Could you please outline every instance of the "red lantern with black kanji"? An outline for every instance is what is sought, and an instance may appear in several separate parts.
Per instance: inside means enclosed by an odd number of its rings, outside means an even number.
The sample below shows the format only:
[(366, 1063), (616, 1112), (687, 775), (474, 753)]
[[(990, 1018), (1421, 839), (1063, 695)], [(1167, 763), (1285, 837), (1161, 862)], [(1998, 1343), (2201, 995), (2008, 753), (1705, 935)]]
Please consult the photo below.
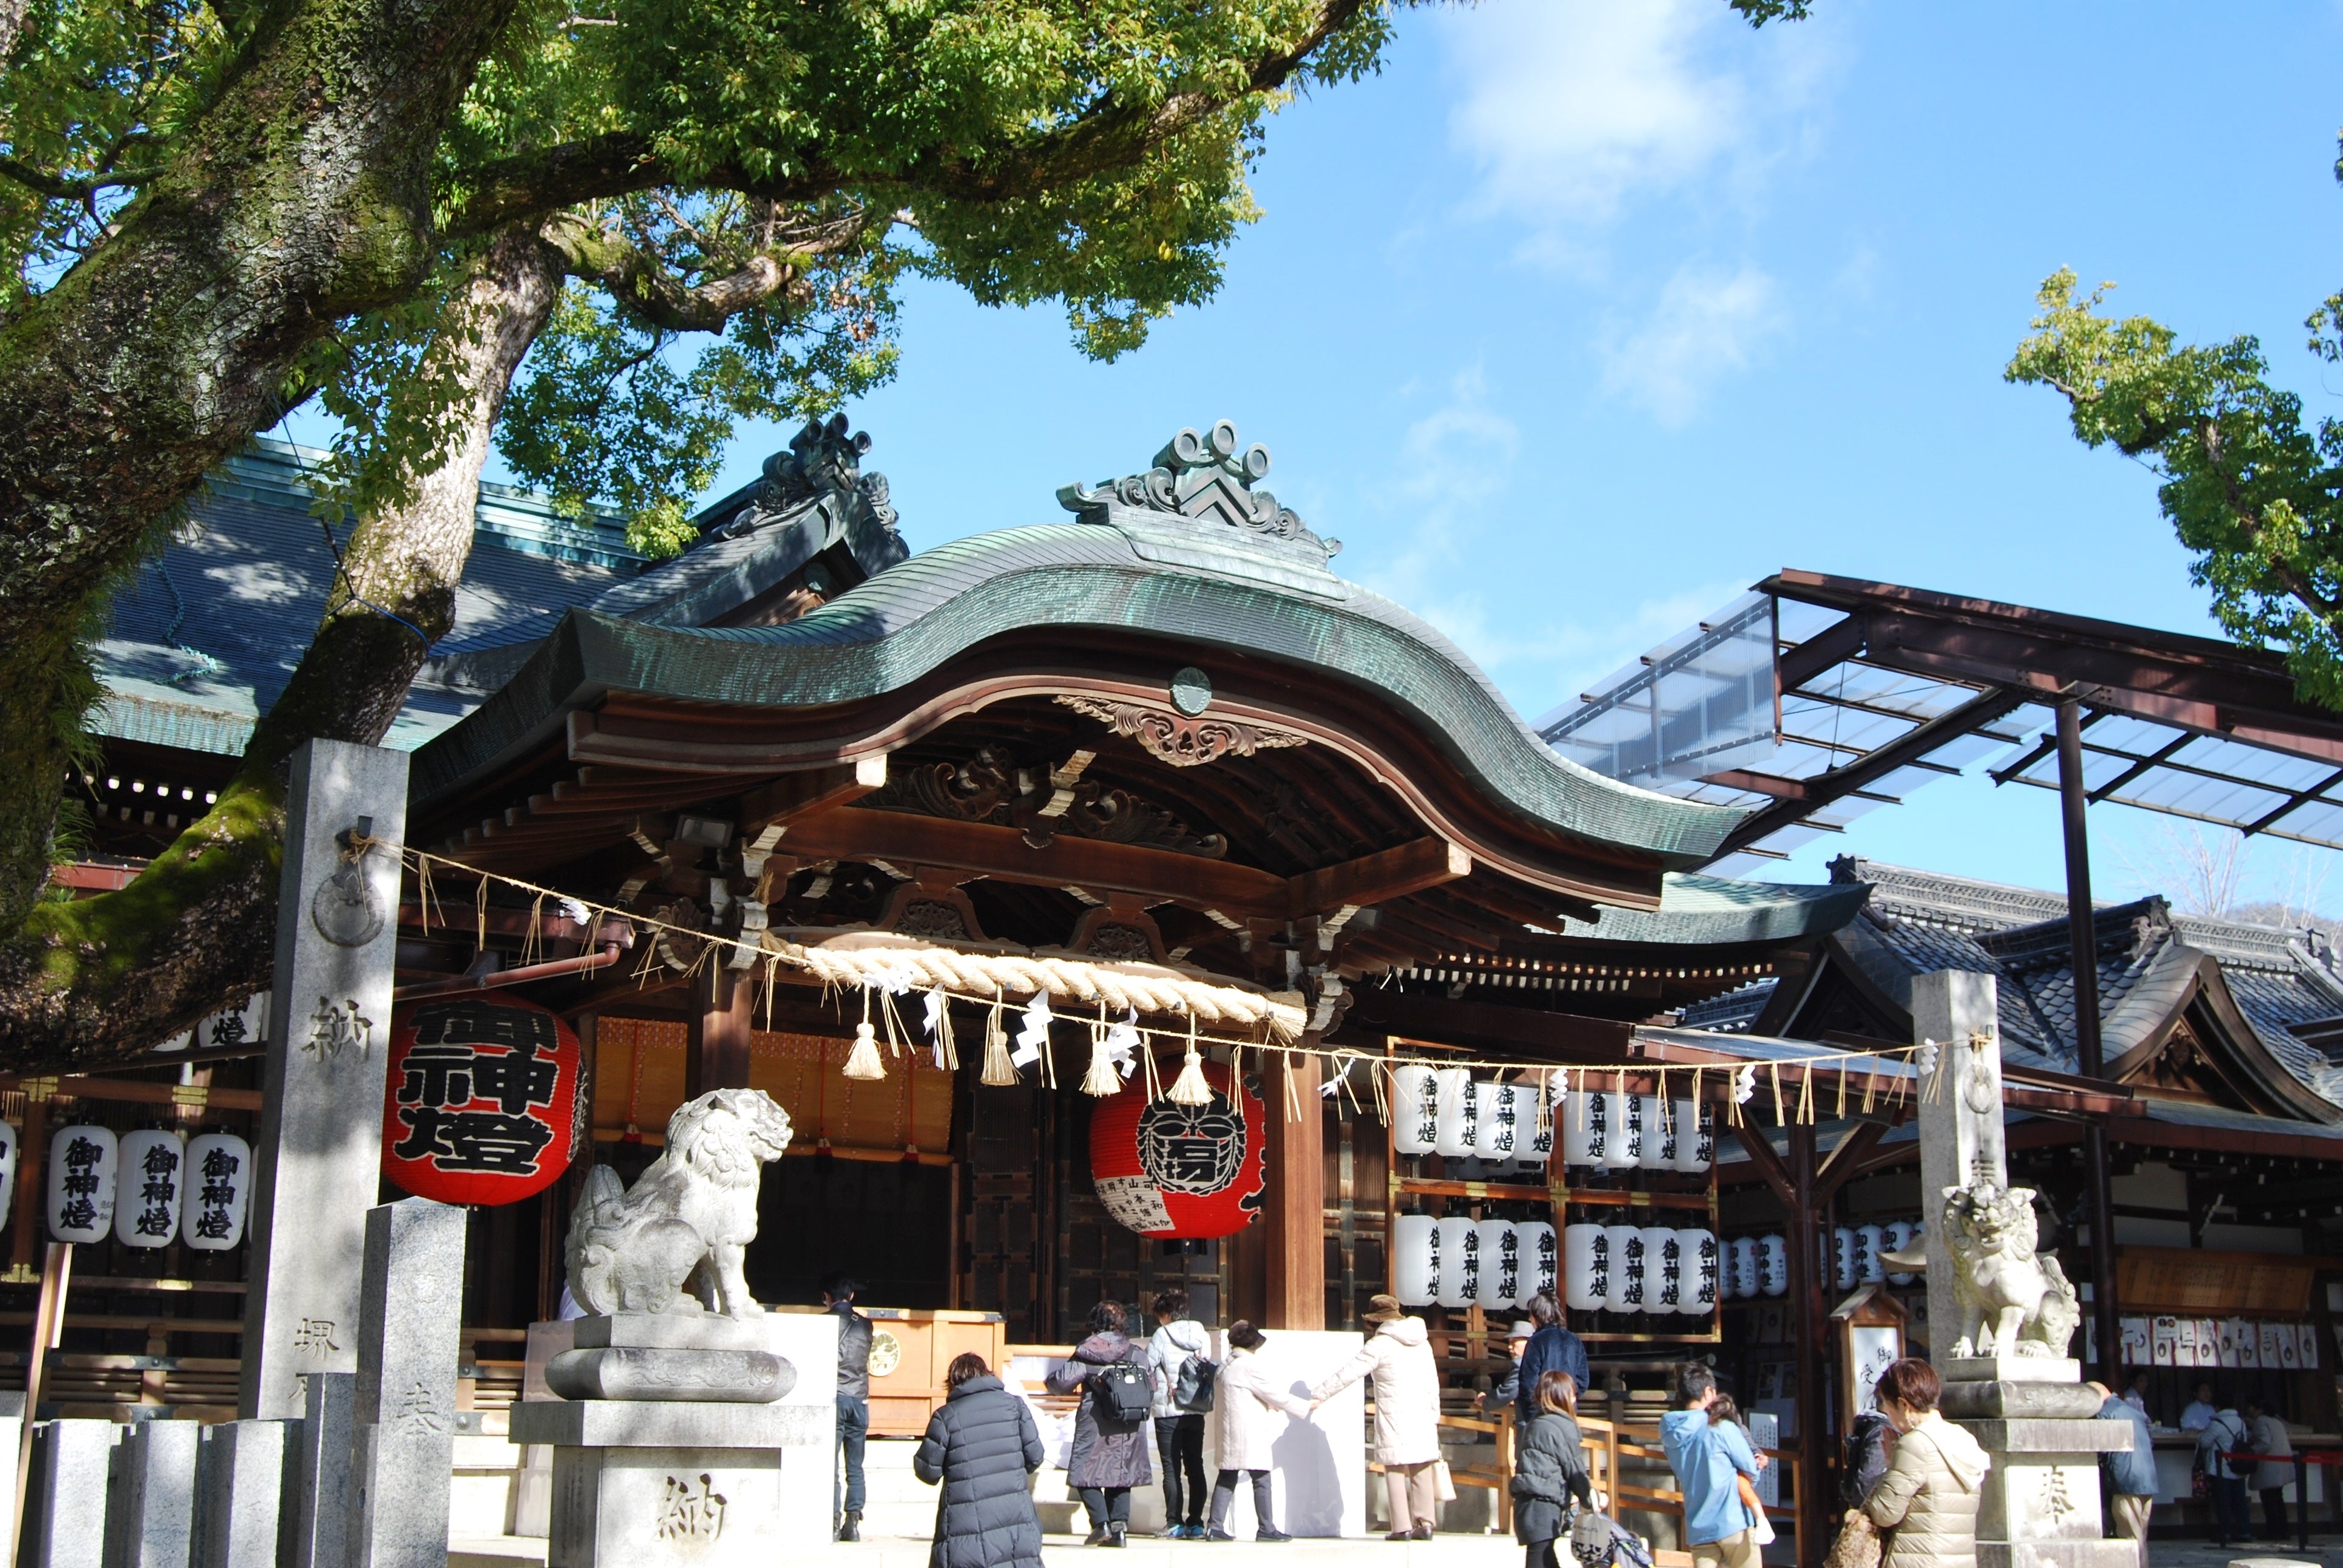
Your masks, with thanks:
[(1161, 1097), (1150, 1101), (1133, 1083), (1096, 1103), (1090, 1130), (1093, 1181), (1101, 1203), (1116, 1221), (1143, 1235), (1204, 1240), (1231, 1235), (1247, 1227), (1259, 1213), (1265, 1182), (1263, 1103), (1239, 1081), (1232, 1102), (1230, 1069), (1208, 1062), (1202, 1069), (1213, 1098), (1204, 1105), (1185, 1105)]
[(385, 1102), (382, 1168), (390, 1180), (410, 1194), (450, 1203), (500, 1206), (536, 1195), (561, 1175), (584, 1139), (580, 1042), (559, 1015), (532, 1002), (492, 994), (418, 1001), (400, 1008), (394, 1018)]

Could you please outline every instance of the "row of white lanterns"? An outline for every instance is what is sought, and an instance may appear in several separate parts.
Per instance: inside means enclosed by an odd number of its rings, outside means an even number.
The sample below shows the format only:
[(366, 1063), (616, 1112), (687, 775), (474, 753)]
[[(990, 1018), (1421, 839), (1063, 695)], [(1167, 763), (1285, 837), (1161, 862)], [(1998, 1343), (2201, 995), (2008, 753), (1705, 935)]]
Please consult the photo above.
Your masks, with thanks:
[[(1835, 1228), (1832, 1236), (1830, 1261), (1834, 1282), (1839, 1290), (1852, 1290), (1860, 1284), (1887, 1282), (1901, 1286), (1914, 1284), (1916, 1275), (1906, 1272), (1888, 1272), (1883, 1254), (1904, 1251), (1921, 1233), (1919, 1221), (1896, 1221), (1886, 1224)], [(1724, 1300), (1783, 1296), (1788, 1290), (1786, 1238), (1777, 1233), (1755, 1237), (1737, 1237), (1725, 1244), (1721, 1285)]]
[[(91, 1243), (111, 1237), (134, 1249), (160, 1249), (177, 1240), (196, 1251), (231, 1251), (243, 1240), (254, 1166), (250, 1144), (232, 1132), (205, 1132), (189, 1139), (172, 1130), (148, 1129), (122, 1133), (92, 1123), (61, 1127), (51, 1137), (46, 1173), (46, 1218), (49, 1235), (57, 1241)], [(0, 1215), (6, 1214), (16, 1181), (18, 1130), (0, 1122)]]
[(1464, 1067), (1434, 1069), (1412, 1062), (1394, 1069), (1393, 1137), (1399, 1153), (1545, 1164), (1552, 1154), (1554, 1128), (1561, 1128), (1564, 1165), (1593, 1169), (1705, 1172), (1715, 1160), (1715, 1124), (1714, 1104), (1599, 1089), (1566, 1090), (1559, 1073), (1552, 1080), (1550, 1116), (1540, 1116), (1538, 1086), (1474, 1079)]
[(1564, 1302), (1571, 1310), (1708, 1316), (1716, 1305), (1721, 1261), (1717, 1239), (1709, 1230), (1584, 1223), (1566, 1225), (1564, 1231)]
[(1554, 1226), (1546, 1222), (1406, 1214), (1397, 1216), (1393, 1254), (1394, 1292), (1403, 1304), (1506, 1309), (1523, 1305), (1535, 1294), (1555, 1291), (1556, 1249)]

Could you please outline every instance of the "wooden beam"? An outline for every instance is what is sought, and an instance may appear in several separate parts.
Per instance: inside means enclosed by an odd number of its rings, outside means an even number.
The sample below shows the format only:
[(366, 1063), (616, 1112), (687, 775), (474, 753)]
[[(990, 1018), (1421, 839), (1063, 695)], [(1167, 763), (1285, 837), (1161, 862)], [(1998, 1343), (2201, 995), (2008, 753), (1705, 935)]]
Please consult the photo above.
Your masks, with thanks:
[(1845, 1135), (1820, 1166), (1816, 1173), (1816, 1185), (1820, 1198), (1826, 1200), (1859, 1171), (1865, 1155), (1879, 1142), (1890, 1127), (1885, 1121), (1863, 1121)]
[(1760, 1129), (1748, 1121), (1731, 1129), (1752, 1164), (1780, 1201), (1795, 1212), (1797, 1192), (1790, 1171), (1780, 1155), (1775, 1151)]
[(752, 1031), (754, 1028), (755, 971), (735, 970), (710, 961), (692, 977), (692, 1007), (688, 1019), (685, 1099), (689, 1101), (717, 1088), (749, 1088)]
[[(1320, 1063), (1314, 1056), (1272, 1063), (1266, 1070), (1268, 1186), (1264, 1219), (1268, 1231), (1266, 1327), (1314, 1332), (1325, 1330), (1323, 1101), (1319, 1098)], [(1299, 1119), (1290, 1119), (1285, 1101), (1289, 1087), (1300, 1107)]]
[(885, 786), (889, 773), (885, 755), (860, 759), (853, 763), (787, 774), (741, 797), (738, 829), (744, 839), (753, 839), (761, 829), (777, 822), (785, 823), (851, 802)]
[(1289, 879), (1288, 918), (1332, 912), (1345, 905), (1367, 907), (1468, 876), (1473, 868), (1471, 857), (1462, 848), (1433, 835)]

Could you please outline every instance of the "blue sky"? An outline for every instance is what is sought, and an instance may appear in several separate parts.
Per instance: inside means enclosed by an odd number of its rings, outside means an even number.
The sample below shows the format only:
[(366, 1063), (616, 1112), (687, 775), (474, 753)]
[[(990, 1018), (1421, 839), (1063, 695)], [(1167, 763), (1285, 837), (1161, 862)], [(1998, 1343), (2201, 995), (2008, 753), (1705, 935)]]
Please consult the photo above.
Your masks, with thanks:
[[(1276, 456), (1269, 487), (1345, 548), (1339, 568), (1442, 625), (1532, 718), (1781, 566), (1935, 587), (2187, 631), (2212, 630), (2140, 468), (2073, 442), (2052, 395), (2001, 382), (2039, 279), (2064, 264), (2196, 339), (2256, 332), (2317, 415), (2334, 411), (2343, 376), (2301, 353), (2302, 317), (2338, 286), (2343, 200), (2332, 171), (2343, 101), (2331, 88), (2343, 18), (2336, 5), (1899, 5), (1821, 0), (1809, 22), (1751, 33), (1717, 0), (1486, 0), (1475, 8), (1409, 13), (1380, 78), (1295, 103), (1272, 124), (1256, 188), (1266, 214), (1233, 247), (1221, 297), (1161, 326), (1144, 349), (1111, 367), (1082, 361), (1055, 311), (987, 311), (940, 287), (911, 292), (900, 380), (858, 407), (914, 546), (1055, 515), (1055, 486), (1137, 469), (1175, 428), (1225, 417)], [(1837, 851), (2052, 888), (2060, 882), (2055, 797), (1968, 778), (1937, 785), (1804, 851), (1777, 874), (1811, 880)], [(2092, 809), (2102, 895), (2173, 879), (2174, 829), (2158, 819), (2106, 805)], [(2250, 846), (2246, 897), (2323, 884), (2327, 852)], [(745, 482), (782, 432), (745, 431), (722, 484)]]

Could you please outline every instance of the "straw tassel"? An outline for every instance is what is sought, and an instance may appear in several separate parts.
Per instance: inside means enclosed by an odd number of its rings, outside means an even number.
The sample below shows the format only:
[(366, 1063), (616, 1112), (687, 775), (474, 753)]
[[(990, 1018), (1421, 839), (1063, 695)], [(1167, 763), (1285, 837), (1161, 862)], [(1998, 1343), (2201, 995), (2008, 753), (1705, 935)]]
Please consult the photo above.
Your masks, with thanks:
[(1101, 1000), (1098, 1019), (1091, 1027), (1091, 1052), (1089, 1066), (1080, 1087), (1081, 1093), (1101, 1098), (1120, 1092), (1121, 1083), (1107, 1042), (1108, 1032), (1105, 1002)]
[(997, 992), (985, 1025), (985, 1043), (980, 1082), (989, 1086), (1011, 1086), (1019, 1081), (1018, 1075), (1010, 1060), (1008, 1037), (1002, 1021), (1004, 1004)]
[(1193, 1105), (1208, 1105), (1212, 1098), (1212, 1091), (1202, 1071), (1202, 1058), (1197, 1040), (1195, 1017), (1191, 1012), (1189, 1035), (1182, 1070), (1166, 1093), (1165, 1098), (1176, 1103)]
[(878, 1081), (886, 1078), (885, 1069), (877, 1047), (874, 1029), (869, 1018), (870, 992), (866, 987), (863, 994), (864, 1018), (857, 1026), (854, 1044), (842, 1069), (843, 1075), (850, 1080)]

